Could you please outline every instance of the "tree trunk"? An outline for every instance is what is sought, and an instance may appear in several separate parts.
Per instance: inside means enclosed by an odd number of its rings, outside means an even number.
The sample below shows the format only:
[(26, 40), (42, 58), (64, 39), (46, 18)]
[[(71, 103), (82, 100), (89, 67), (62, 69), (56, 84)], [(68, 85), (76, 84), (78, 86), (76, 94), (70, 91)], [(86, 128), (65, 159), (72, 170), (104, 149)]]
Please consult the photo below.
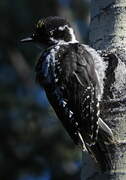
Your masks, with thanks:
[(81, 180), (113, 180), (126, 180), (126, 119), (126, 60), (126, 0), (93, 0), (91, 5), (92, 9), (91, 14), (91, 25), (89, 37), (90, 39), (90, 45), (94, 48), (101, 51), (101, 55), (102, 55), (107, 64), (106, 77), (104, 84), (105, 85), (103, 99), (101, 103), (101, 114), (102, 118), (109, 126), (112, 130), (114, 135), (116, 145), (113, 151), (112, 147), (107, 147), (109, 148), (109, 152), (113, 158), (112, 162), (114, 168), (106, 172), (102, 172), (88, 155), (85, 156), (85, 152), (84, 151), (83, 156), (82, 173)]

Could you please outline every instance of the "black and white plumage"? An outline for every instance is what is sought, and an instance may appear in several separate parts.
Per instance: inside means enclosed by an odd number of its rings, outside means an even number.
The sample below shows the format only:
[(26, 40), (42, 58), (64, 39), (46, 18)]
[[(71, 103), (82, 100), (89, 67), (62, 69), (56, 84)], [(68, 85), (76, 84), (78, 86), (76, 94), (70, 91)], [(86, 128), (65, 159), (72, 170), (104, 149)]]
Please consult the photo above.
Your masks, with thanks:
[(83, 151), (86, 148), (89, 152), (101, 166), (105, 169), (110, 168), (111, 161), (108, 155), (106, 155), (107, 151), (105, 144), (113, 142), (113, 136), (110, 128), (104, 123), (100, 117), (100, 112), (99, 101), (101, 100), (104, 88), (104, 81), (106, 65), (96, 51), (88, 46), (80, 43), (76, 40), (73, 30), (70, 25), (65, 19), (57, 17), (50, 17), (38, 21), (35, 31), (31, 37), (23, 40), (24, 42), (29, 41), (34, 41), (40, 44), (44, 44), (46, 47), (45, 51), (42, 53), (36, 65), (36, 79), (39, 83), (45, 90), (49, 101), (66, 130), (73, 140), (75, 144), (80, 145)]

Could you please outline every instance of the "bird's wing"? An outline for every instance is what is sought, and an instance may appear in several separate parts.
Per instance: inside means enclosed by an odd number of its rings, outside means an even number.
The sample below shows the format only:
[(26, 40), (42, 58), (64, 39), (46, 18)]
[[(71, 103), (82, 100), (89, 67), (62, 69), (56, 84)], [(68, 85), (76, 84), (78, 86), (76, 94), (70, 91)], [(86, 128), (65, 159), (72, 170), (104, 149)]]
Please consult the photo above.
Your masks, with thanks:
[[(85, 135), (85, 140), (89, 141), (95, 140), (97, 132), (98, 124), (98, 108), (97, 89), (99, 86), (97, 76), (95, 71), (93, 59), (92, 57), (83, 46), (79, 45), (75, 45), (77, 46), (72, 46), (71, 48), (66, 50), (66, 53), (61, 56), (60, 61), (60, 65), (61, 71), (58, 75), (59, 79), (58, 85), (63, 88), (63, 96), (65, 100), (66, 98), (67, 106), (70, 108), (74, 115), (75, 120), (78, 124), (79, 130), (81, 134), (82, 132), (84, 137)], [(86, 128), (86, 132), (82, 130)]]
[(47, 96), (57, 115), (62, 122), (65, 127), (76, 143), (77, 143), (76, 137), (75, 133), (79, 132), (79, 139), (83, 139), (81, 137), (82, 135), (89, 144), (95, 140), (97, 134), (98, 122), (98, 103), (96, 89), (97, 91), (98, 83), (97, 76), (95, 71), (93, 59), (92, 57), (82, 45), (76, 44), (77, 45), (63, 46), (56, 52), (52, 54), (48, 51), (44, 53), (40, 58), (36, 66), (36, 70), (37, 74), (36, 76), (38, 81), (40, 85), (44, 86)]
[[(72, 120), (72, 126), (69, 126), (69, 130), (73, 126), (77, 125), (76, 129), (72, 133), (77, 132), (77, 139), (83, 150), (86, 145), (88, 151), (99, 164), (103, 170), (112, 168), (112, 159), (109, 153), (108, 148), (106, 144), (113, 144), (113, 135), (111, 130), (102, 120), (99, 116), (100, 112), (99, 110), (98, 93), (100, 92), (99, 87), (100, 87), (94, 65), (93, 58), (89, 52), (82, 46), (77, 46), (72, 49), (68, 50), (63, 57), (60, 62), (61, 74), (59, 74), (59, 81), (57, 84), (58, 86), (63, 88), (62, 95), (63, 99), (65, 99), (67, 104), (67, 108), (73, 113)], [(66, 120), (66, 126), (71, 121), (69, 116)], [(62, 120), (65, 117), (63, 116), (59, 118)]]
[[(54, 62), (54, 58), (53, 60), (52, 57), (55, 58), (55, 56), (53, 56), (50, 54), (50, 50), (42, 53), (35, 67), (36, 73), (36, 80), (45, 90), (47, 97), (49, 101), (56, 113), (58, 117), (61, 121), (63, 125), (73, 140), (75, 144), (78, 144), (79, 138), (76, 125), (74, 121), (74, 115), (72, 110), (68, 105), (68, 99), (66, 93), (66, 88), (62, 86), (63, 83), (61, 79), (61, 68), (59, 67), (59, 63), (58, 60), (56, 64), (52, 63)], [(57, 81), (58, 78), (58, 83)]]

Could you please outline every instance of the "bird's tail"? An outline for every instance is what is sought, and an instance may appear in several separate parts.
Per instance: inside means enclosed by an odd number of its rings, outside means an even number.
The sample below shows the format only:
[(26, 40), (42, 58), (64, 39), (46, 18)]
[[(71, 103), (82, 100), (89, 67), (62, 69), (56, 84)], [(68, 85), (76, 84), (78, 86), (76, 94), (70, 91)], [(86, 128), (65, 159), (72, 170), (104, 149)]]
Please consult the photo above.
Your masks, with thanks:
[(95, 159), (97, 163), (100, 167), (102, 171), (105, 171), (113, 169), (113, 162), (112, 164), (113, 156), (114, 154), (110, 151), (113, 151), (115, 145), (114, 143), (113, 134), (111, 130), (106, 124), (106, 123), (103, 122), (101, 118), (99, 118), (99, 128), (98, 137), (95, 143), (90, 145), (91, 144), (89, 144), (85, 142), (85, 145), (87, 149), (91, 155)]

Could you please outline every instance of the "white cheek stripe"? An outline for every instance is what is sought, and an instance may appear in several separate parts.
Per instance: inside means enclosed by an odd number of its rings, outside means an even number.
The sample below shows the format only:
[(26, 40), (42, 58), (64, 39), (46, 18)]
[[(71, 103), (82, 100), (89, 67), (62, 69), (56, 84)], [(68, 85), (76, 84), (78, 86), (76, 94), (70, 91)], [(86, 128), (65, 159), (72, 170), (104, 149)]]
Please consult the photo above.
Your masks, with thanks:
[(71, 34), (71, 41), (65, 42), (67, 41), (62, 40), (58, 40), (53, 38), (52, 36), (50, 39), (51, 41), (55, 43), (58, 43), (58, 45), (66, 44), (73, 43), (78, 43), (78, 41), (76, 39), (73, 29), (67, 25), (63, 26), (64, 27), (60, 26), (58, 29), (61, 31), (63, 31), (66, 27), (69, 31), (70, 36)]

